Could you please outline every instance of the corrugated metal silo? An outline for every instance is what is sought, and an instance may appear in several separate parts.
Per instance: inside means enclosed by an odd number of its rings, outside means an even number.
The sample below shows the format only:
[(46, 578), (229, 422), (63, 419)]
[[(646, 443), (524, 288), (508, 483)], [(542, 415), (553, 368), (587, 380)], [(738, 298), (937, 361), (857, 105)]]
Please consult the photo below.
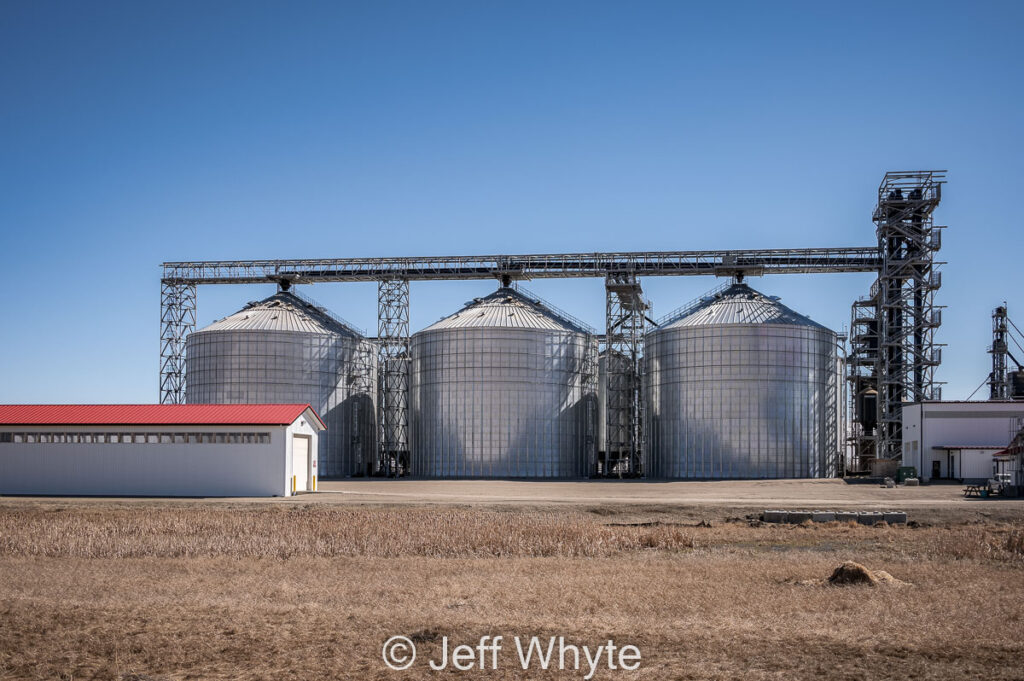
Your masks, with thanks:
[(644, 390), (646, 403), (647, 476), (657, 478), (778, 478), (829, 477), (837, 474), (838, 452), (837, 432), (836, 337), (831, 330), (739, 282), (707, 298), (678, 317), (664, 322), (646, 337)]
[(319, 438), (318, 475), (327, 478), (373, 473), (376, 439), (376, 347), (345, 323), (318, 306), (290, 292), (279, 292), (189, 335), (186, 341), (186, 402), (234, 404), (255, 403), (311, 403), (329, 428)]
[(579, 324), (515, 289), (503, 287), (487, 297), (475, 299), (460, 311), (413, 335), (411, 346), (412, 368), (410, 384), (412, 475), (430, 477), (502, 477), (565, 478), (585, 476), (593, 460), (597, 420), (596, 407), (597, 343), (595, 336)]

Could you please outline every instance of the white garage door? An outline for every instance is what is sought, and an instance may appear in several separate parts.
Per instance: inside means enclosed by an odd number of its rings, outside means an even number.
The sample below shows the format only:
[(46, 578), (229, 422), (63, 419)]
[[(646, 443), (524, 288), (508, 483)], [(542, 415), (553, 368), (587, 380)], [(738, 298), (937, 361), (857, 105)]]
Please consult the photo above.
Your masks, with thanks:
[(293, 473), (295, 481), (295, 491), (307, 491), (309, 482), (310, 453), (309, 438), (294, 435), (292, 448), (293, 452)]

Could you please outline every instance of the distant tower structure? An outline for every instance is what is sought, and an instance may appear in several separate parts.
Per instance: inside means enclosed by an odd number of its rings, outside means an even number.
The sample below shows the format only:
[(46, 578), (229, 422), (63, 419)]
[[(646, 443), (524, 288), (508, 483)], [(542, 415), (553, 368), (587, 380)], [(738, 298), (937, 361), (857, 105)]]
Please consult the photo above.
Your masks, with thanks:
[(941, 392), (934, 378), (935, 369), (941, 363), (941, 349), (934, 341), (935, 331), (941, 323), (941, 310), (934, 302), (935, 293), (942, 284), (934, 257), (941, 245), (941, 229), (933, 225), (932, 214), (940, 201), (944, 174), (940, 171), (887, 172), (878, 190), (878, 202), (873, 216), (881, 259), (877, 288), (878, 352), (875, 359), (875, 374), (877, 378), (877, 404), (876, 459), (899, 459), (902, 455), (902, 402), (920, 402), (941, 399)]
[(989, 378), (990, 394), (990, 400), (1005, 400), (1010, 399), (1010, 388), (1007, 372), (1007, 360), (1008, 352), (1007, 337), (1008, 331), (1006, 302), (1002, 306), (996, 307), (992, 314), (992, 320), (993, 340), (990, 352), (992, 356), (992, 371)]

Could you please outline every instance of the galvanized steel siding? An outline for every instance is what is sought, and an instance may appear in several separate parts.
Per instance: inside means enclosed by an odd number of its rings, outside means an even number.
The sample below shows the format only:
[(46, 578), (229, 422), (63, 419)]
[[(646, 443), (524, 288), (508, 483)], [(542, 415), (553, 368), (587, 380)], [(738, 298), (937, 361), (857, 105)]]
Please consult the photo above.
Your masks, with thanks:
[(499, 477), (566, 478), (586, 476), (595, 446), (597, 345), (595, 337), (567, 329), (479, 327), (475, 328), (439, 328), (435, 326), (412, 336), (411, 402), (412, 475), (431, 477)]
[[(835, 389), (835, 334), (817, 323), (718, 323), (700, 324), (676, 323), (650, 333), (646, 339), (644, 388), (646, 404), (647, 473), (648, 477), (693, 479), (826, 477), (836, 474), (831, 464), (836, 446), (828, 421), (835, 419), (834, 406), (830, 406), (829, 396)], [(698, 313), (694, 317), (719, 320), (723, 317)], [(799, 316), (795, 316), (774, 317), (795, 321)]]

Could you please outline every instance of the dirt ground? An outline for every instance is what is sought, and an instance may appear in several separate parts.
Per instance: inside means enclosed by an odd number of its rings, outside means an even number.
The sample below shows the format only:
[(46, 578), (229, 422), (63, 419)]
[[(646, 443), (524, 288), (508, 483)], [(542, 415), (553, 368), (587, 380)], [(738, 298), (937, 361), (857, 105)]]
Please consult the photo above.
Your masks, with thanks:
[[(964, 499), (961, 484), (938, 484), (888, 489), (876, 484), (850, 484), (838, 479), (814, 480), (662, 482), (636, 481), (555, 481), (547, 482), (492, 480), (321, 480), (316, 493), (287, 498), (242, 499), (232, 498), (203, 499), (203, 504), (216, 507), (261, 504), (292, 506), (316, 504), (383, 507), (419, 506), (500, 508), (509, 509), (566, 510), (610, 507), (620, 514), (635, 509), (638, 514), (662, 512), (684, 519), (720, 519), (749, 515), (768, 508), (830, 510), (904, 510), (917, 522), (961, 522), (1024, 517), (1024, 499)], [(0, 497), (0, 506), (5, 502), (40, 505), (45, 507), (135, 505), (179, 507), (197, 502), (193, 499), (169, 499), (29, 497)]]
[(380, 500), (409, 503), (548, 503), (571, 504), (589, 503), (702, 504), (756, 506), (801, 504), (814, 506), (855, 504), (875, 507), (959, 503), (963, 501), (961, 485), (930, 485), (915, 487), (898, 486), (889, 490), (877, 484), (850, 484), (838, 479), (806, 480), (696, 481), (679, 482), (617, 481), (546, 482), (490, 480), (459, 480), (381, 480), (323, 481), (319, 487), (320, 491), (332, 495), (342, 495), (351, 500)]
[[(348, 481), (324, 483), (319, 494), (272, 500), (195, 500), (0, 498), (0, 679), (176, 679), (584, 679), (588, 670), (521, 669), (513, 638), (565, 636), (567, 643), (594, 648), (609, 641), (638, 647), (642, 658), (636, 671), (598, 667), (595, 679), (1022, 679), (1024, 669), (1024, 501), (963, 501), (959, 486), (887, 489), (832, 481), (696, 483), (584, 483)], [(908, 511), (912, 525), (871, 527), (834, 523), (798, 526), (765, 525), (747, 518), (766, 508), (898, 508)], [(431, 671), (427, 664), (448, 644), (477, 644), (483, 635), (505, 637), (497, 669)], [(829, 586), (822, 580), (847, 559), (888, 573), (900, 582), (875, 586)], [(409, 670), (393, 672), (382, 660), (382, 645), (394, 635), (408, 636), (419, 650)]]

